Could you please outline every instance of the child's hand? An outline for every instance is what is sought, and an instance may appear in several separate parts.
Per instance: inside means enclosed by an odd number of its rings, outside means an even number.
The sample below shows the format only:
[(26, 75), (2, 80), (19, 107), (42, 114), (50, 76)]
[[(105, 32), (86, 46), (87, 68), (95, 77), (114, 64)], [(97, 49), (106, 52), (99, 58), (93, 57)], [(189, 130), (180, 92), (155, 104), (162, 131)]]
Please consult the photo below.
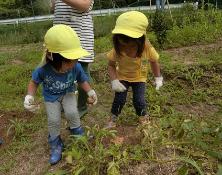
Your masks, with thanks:
[(97, 104), (98, 99), (95, 91), (91, 89), (91, 90), (87, 92), (88, 96), (89, 96), (88, 100), (87, 100), (89, 104), (93, 104), (93, 105)]
[(25, 108), (26, 109), (31, 112), (34, 112), (39, 109), (40, 106), (36, 104), (34, 104), (34, 97), (31, 95), (26, 95), (24, 102), (24, 106)]
[(87, 99), (87, 103), (89, 106), (94, 105), (92, 104), (96, 101), (91, 97), (88, 97)]
[(111, 81), (112, 89), (114, 91), (118, 92), (122, 92), (126, 90), (126, 88), (120, 81), (116, 79), (116, 80)]
[(155, 80), (156, 90), (160, 90), (158, 89), (163, 86), (163, 77), (161, 76), (159, 77), (155, 77)]

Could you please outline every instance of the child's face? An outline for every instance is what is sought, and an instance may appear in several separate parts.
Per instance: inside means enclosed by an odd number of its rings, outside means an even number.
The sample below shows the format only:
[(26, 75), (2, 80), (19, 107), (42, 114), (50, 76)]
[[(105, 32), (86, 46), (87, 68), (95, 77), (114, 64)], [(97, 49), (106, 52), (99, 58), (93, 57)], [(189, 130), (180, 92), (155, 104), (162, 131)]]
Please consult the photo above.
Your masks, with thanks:
[(64, 73), (70, 70), (74, 67), (78, 60), (71, 60), (67, 62), (64, 62), (63, 60), (62, 65), (59, 72)]
[(120, 41), (120, 45), (119, 45), (121, 53), (122, 52), (123, 52), (128, 56), (134, 58), (136, 57), (138, 49), (138, 46), (135, 42), (131, 41), (127, 42), (129, 43), (124, 43)]

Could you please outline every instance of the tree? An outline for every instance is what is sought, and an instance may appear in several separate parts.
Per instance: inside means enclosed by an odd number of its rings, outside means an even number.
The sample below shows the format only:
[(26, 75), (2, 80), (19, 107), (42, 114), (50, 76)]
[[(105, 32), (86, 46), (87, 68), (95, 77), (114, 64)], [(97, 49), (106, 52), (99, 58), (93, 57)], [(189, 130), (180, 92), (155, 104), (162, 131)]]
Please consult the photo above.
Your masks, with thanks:
[(0, 2), (0, 7), (10, 8), (10, 7), (15, 5), (15, 0), (3, 0), (1, 1)]

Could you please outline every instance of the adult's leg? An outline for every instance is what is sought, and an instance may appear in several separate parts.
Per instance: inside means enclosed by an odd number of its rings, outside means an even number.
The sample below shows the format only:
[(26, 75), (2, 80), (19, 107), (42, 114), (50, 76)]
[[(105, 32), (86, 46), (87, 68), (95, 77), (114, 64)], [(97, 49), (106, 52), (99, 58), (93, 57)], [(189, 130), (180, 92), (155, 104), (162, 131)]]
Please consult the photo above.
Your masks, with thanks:
[(160, 10), (160, 0), (156, 0), (156, 10)]
[[(80, 117), (84, 116), (87, 112), (87, 100), (88, 96), (86, 92), (80, 87), (78, 85), (78, 102), (77, 106), (79, 111)], [(89, 79), (90, 82), (92, 82), (92, 80), (89, 69), (89, 63), (81, 62), (79, 62), (81, 65), (85, 73)]]
[(162, 10), (164, 10), (165, 6), (165, 0), (160, 0), (161, 2), (160, 1), (161, 9)]

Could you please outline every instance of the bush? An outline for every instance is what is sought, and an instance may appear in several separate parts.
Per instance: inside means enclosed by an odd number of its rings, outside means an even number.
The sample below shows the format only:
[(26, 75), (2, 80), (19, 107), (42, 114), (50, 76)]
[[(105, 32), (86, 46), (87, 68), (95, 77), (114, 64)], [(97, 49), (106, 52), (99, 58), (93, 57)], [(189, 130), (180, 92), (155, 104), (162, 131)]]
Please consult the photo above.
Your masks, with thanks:
[(163, 44), (164, 44), (167, 38), (167, 31), (171, 29), (173, 26), (173, 24), (172, 19), (171, 19), (167, 16), (170, 16), (165, 14), (167, 13), (160, 11), (156, 11), (156, 13), (155, 13), (151, 22), (151, 28), (155, 33), (157, 38), (157, 42), (158, 42), (160, 48), (163, 48)]
[(51, 3), (47, 0), (37, 0), (33, 3), (33, 7), (35, 15), (41, 15), (50, 14), (51, 9), (50, 4)]
[(22, 9), (8, 9), (0, 7), (0, 20), (6, 19), (17, 18), (29, 16), (31, 15), (30, 12), (26, 11), (28, 10)]
[(113, 29), (114, 28), (117, 16), (118, 15), (113, 15), (111, 16), (101, 17), (97, 16), (99, 17), (94, 17), (94, 31), (95, 37), (102, 37), (108, 35), (106, 34), (110, 34)]

